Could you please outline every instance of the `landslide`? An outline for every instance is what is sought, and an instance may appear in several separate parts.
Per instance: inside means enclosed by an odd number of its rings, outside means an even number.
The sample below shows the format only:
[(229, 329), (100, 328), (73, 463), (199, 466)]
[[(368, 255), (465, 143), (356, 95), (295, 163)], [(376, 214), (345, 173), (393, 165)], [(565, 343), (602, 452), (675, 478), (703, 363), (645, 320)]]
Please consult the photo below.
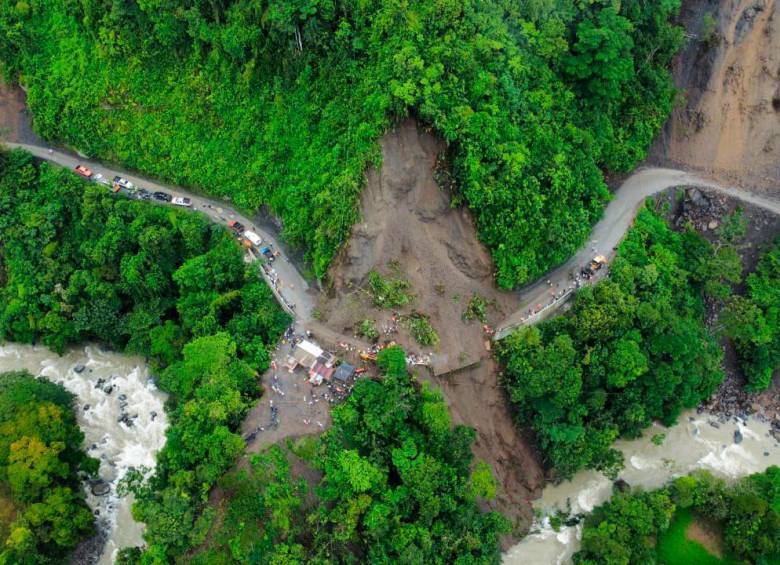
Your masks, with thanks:
[(780, 191), (780, 20), (780, 3), (775, 0), (724, 0), (719, 3), (703, 0), (689, 0), (683, 8), (683, 18), (689, 40), (688, 45), (675, 60), (673, 70), (676, 87), (681, 91), (683, 104), (678, 104), (651, 152), (650, 161), (699, 171), (733, 184), (764, 188), (776, 194)]
[[(463, 321), (462, 316), (471, 295), (478, 294), (492, 305), (487, 308), (488, 324), (493, 324), (518, 307), (515, 296), (497, 289), (493, 282), (493, 267), (488, 250), (478, 241), (472, 220), (466, 209), (452, 207), (450, 194), (437, 185), (433, 175), (443, 147), (431, 134), (419, 130), (414, 121), (408, 118), (382, 139), (382, 167), (368, 171), (366, 187), (361, 196), (361, 221), (354, 226), (350, 241), (329, 270), (330, 288), (319, 307), (323, 322), (335, 330), (355, 334), (362, 319), (372, 319), (383, 332), (381, 340), (395, 340), (411, 352), (430, 354), (434, 376), (424, 370), (416, 371), (442, 389), (455, 423), (467, 425), (477, 429), (474, 454), (490, 463), (500, 484), (499, 495), (490, 505), (507, 515), (518, 529), (526, 529), (533, 517), (529, 500), (539, 495), (543, 479), (541, 464), (531, 444), (524, 439), (513, 424), (507, 402), (497, 382), (497, 369), (485, 344), (490, 341), (480, 321)], [(397, 312), (401, 316), (415, 311), (428, 316), (440, 339), (437, 347), (423, 348), (416, 344), (402, 324), (393, 321), (394, 311), (375, 308), (365, 290), (367, 275), (371, 271), (408, 280), (415, 295), (413, 303)]]

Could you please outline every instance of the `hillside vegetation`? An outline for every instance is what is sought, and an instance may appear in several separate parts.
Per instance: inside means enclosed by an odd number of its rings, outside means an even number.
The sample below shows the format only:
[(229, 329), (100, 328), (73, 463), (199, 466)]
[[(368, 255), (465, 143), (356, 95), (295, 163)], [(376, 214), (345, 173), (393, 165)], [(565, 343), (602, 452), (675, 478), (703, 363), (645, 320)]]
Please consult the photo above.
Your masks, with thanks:
[(722, 318), (725, 332), (735, 343), (741, 367), (747, 379), (747, 389), (753, 392), (759, 392), (766, 389), (770, 386), (773, 374), (780, 366), (780, 238), (763, 251), (755, 271), (747, 277), (747, 293), (743, 296), (733, 296), (728, 303)]
[(76, 422), (72, 395), (60, 386), (22, 372), (0, 373), (0, 564), (40, 564), (64, 562), (67, 555), (81, 540), (94, 532), (94, 517), (85, 502), (84, 491), (79, 478), (79, 471), (91, 475), (97, 473), (98, 461), (87, 457), (81, 446), (84, 437)]
[[(663, 488), (647, 492), (635, 491), (616, 494), (611, 501), (595, 509), (585, 520), (581, 550), (573, 556), (576, 565), (593, 565), (607, 563), (614, 565), (672, 563), (752, 563), (771, 564), (780, 561), (780, 467), (769, 467), (765, 472), (752, 475), (730, 484), (703, 471), (678, 478)], [(704, 521), (715, 537), (721, 541), (727, 555), (724, 561), (708, 553), (703, 546), (686, 539), (684, 533), (675, 531), (679, 522), (689, 523), (691, 517)]]
[(223, 228), (213, 224), (203, 216), (115, 196), (102, 186), (82, 180), (69, 171), (34, 162), (29, 154), (17, 150), (0, 156), (0, 339), (28, 343), (41, 342), (60, 352), (69, 344), (96, 340), (117, 350), (148, 356), (162, 388), (171, 393), (166, 444), (159, 454), (155, 477), (139, 492), (133, 516), (147, 524), (146, 536), (152, 554), (162, 558), (188, 547), (211, 488), (245, 448), (237, 428), (260, 392), (259, 374), (270, 365), (269, 351), (290, 321), (259, 276), (256, 264), (245, 265), (240, 247)]
[(682, 40), (681, 29), (668, 23), (679, 8), (679, 1), (607, 0), (364, 1), (342, 0), (81, 1), (33, 0), (0, 3), (0, 56), (6, 76), (20, 81), (26, 88), (36, 131), (47, 138), (62, 141), (92, 156), (98, 156), (233, 200), (247, 210), (266, 205), (283, 220), (285, 239), (304, 249), (316, 275), (321, 278), (358, 217), (357, 202), (367, 164), (379, 160), (377, 139), (399, 119), (411, 113), (446, 140), (459, 197), (474, 212), (480, 237), (493, 253), (499, 285), (510, 287), (526, 282), (566, 259), (586, 238), (608, 197), (602, 171), (628, 171), (639, 161), (670, 110), (674, 93), (666, 68)]
[(724, 376), (720, 364), (723, 353), (704, 323), (703, 295), (707, 293), (729, 294), (730, 288), (722, 275), (739, 271), (739, 256), (720, 252), (694, 231), (675, 232), (649, 206), (642, 209), (620, 246), (607, 279), (577, 291), (570, 313), (515, 332), (500, 343), (499, 356), (505, 366), (503, 379), (521, 422), (534, 429), (548, 464), (565, 478), (582, 468), (593, 468), (613, 474), (622, 466), (622, 455), (610, 445), (619, 437), (636, 437), (655, 420), (671, 426), (683, 409), (696, 406), (713, 392)]
[(508, 522), (495, 512), (482, 513), (476, 502), (494, 497), (496, 485), (488, 466), (478, 462), (471, 471), (474, 430), (460, 426), (452, 427), (447, 407), (440, 394), (417, 382), (407, 373), (404, 350), (393, 346), (382, 351), (377, 362), (386, 376), (381, 380), (361, 379), (348, 399), (333, 409), (333, 426), (318, 439), (304, 438), (290, 447), (322, 475), (313, 491), (303, 479), (291, 477), (289, 456), (275, 445), (269, 452), (253, 457), (251, 470), (242, 469), (225, 477), (221, 484), (231, 498), (207, 543), (190, 562), (199, 565), (218, 563), (298, 564), (311, 563), (375, 563), (486, 564), (499, 562), (498, 536), (507, 530)]

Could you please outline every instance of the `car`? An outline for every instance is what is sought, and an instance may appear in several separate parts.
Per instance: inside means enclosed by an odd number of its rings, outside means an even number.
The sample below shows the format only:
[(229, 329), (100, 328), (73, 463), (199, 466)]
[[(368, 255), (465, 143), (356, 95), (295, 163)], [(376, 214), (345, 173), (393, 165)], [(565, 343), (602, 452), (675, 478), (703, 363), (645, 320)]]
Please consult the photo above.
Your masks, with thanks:
[(172, 200), (172, 204), (180, 206), (188, 207), (192, 206), (192, 202), (190, 198), (184, 197), (174, 197)]
[(152, 196), (152, 193), (146, 189), (143, 188), (139, 188), (135, 194), (138, 199), (145, 200), (150, 200)]
[(242, 234), (245, 230), (245, 226), (241, 223), (235, 220), (232, 220), (228, 222), (228, 227), (232, 230), (238, 234)]
[(124, 178), (119, 176), (115, 176), (113, 180), (113, 184), (117, 185), (122, 188), (129, 189), (127, 190), (132, 190), (134, 187), (133, 183), (128, 180)]
[(83, 165), (77, 165), (75, 168), (75, 172), (81, 176), (85, 178), (89, 179), (91, 178), (93, 174), (91, 170), (87, 167)]
[(99, 173), (95, 173), (97, 174), (93, 174), (92, 179), (94, 182), (109, 186), (111, 185), (111, 182), (101, 174)]
[(260, 251), (262, 255), (266, 257), (266, 258), (269, 262), (273, 262), (275, 260), (275, 256), (272, 250), (267, 246), (261, 248)]
[(157, 191), (153, 193), (153, 196), (156, 200), (166, 202), (171, 202), (173, 197), (169, 194), (161, 191)]

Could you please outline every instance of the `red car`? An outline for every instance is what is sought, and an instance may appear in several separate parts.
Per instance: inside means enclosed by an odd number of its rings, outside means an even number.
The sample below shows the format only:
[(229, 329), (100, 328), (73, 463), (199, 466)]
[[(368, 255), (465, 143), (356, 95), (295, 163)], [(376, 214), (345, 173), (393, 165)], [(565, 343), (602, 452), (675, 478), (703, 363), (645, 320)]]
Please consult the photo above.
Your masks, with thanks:
[(88, 179), (92, 177), (93, 174), (91, 170), (85, 166), (81, 165), (79, 165), (75, 167), (75, 172), (81, 176), (82, 176)]

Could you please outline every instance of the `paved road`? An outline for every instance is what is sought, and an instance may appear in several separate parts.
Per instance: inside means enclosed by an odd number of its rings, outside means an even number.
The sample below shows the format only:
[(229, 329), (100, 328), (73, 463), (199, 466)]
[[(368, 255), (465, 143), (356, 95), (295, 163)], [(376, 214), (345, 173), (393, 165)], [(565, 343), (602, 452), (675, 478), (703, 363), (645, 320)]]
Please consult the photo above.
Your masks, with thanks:
[[(616, 248), (631, 225), (639, 207), (646, 198), (671, 187), (690, 185), (707, 187), (780, 215), (780, 201), (737, 188), (727, 187), (679, 170), (659, 168), (639, 169), (621, 185), (606, 208), (602, 218), (593, 229), (590, 238), (573, 257), (535, 283), (521, 290), (521, 307), (498, 326), (494, 339), (500, 339), (511, 333), (512, 329), (527, 323), (532, 323), (549, 314), (564, 303), (565, 299), (555, 300), (555, 296), (565, 292), (572, 284), (572, 276), (577, 274), (595, 255), (601, 254), (612, 260)], [(541, 316), (529, 315), (529, 311), (544, 307), (553, 301), (552, 305), (544, 310)]]
[[(551, 313), (566, 300), (554, 298), (563, 295), (571, 285), (573, 276), (596, 255), (601, 254), (610, 260), (614, 257), (615, 249), (632, 223), (638, 208), (646, 198), (671, 187), (689, 185), (707, 187), (780, 215), (780, 201), (741, 189), (724, 186), (680, 170), (659, 168), (647, 168), (639, 170), (625, 181), (614, 194), (601, 219), (594, 228), (590, 238), (572, 258), (533, 284), (520, 290), (521, 307), (497, 327), (495, 339), (502, 339), (518, 326), (534, 322)], [(261, 235), (265, 240), (276, 244), (273, 235), (258, 228), (251, 220), (222, 202), (191, 193), (179, 187), (163, 184), (105, 166), (96, 162), (76, 157), (60, 151), (38, 146), (6, 142), (5, 145), (26, 150), (38, 157), (72, 169), (78, 164), (83, 164), (110, 179), (117, 175), (125, 177), (138, 186), (168, 192), (175, 196), (185, 196), (192, 199), (194, 208), (207, 214), (213, 221), (224, 224), (231, 219), (236, 219)], [(281, 281), (281, 291), (285, 298), (296, 305), (296, 326), (301, 330), (310, 325), (321, 332), (334, 333), (314, 320), (313, 313), (316, 301), (316, 292), (284, 256), (273, 263)], [(351, 340), (345, 336), (333, 334), (329, 338)], [(540, 308), (545, 308), (541, 315), (528, 314)]]
[[(281, 251), (273, 235), (257, 227), (252, 220), (221, 201), (194, 194), (180, 187), (164, 184), (120, 170), (111, 168), (98, 162), (73, 156), (58, 150), (52, 150), (40, 146), (7, 142), (2, 143), (8, 147), (24, 149), (37, 157), (68, 168), (72, 169), (78, 164), (85, 164), (95, 173), (100, 173), (109, 180), (118, 175), (131, 181), (134, 185), (153, 191), (163, 191), (175, 196), (189, 197), (192, 201), (194, 210), (204, 213), (214, 222), (225, 224), (231, 220), (237, 220), (262, 237), (265, 242), (270, 242)], [(295, 304), (296, 324), (301, 329), (312, 320), (312, 314), (316, 301), (316, 293), (289, 260), (283, 255), (272, 264), (279, 277), (281, 293), (287, 301)]]

